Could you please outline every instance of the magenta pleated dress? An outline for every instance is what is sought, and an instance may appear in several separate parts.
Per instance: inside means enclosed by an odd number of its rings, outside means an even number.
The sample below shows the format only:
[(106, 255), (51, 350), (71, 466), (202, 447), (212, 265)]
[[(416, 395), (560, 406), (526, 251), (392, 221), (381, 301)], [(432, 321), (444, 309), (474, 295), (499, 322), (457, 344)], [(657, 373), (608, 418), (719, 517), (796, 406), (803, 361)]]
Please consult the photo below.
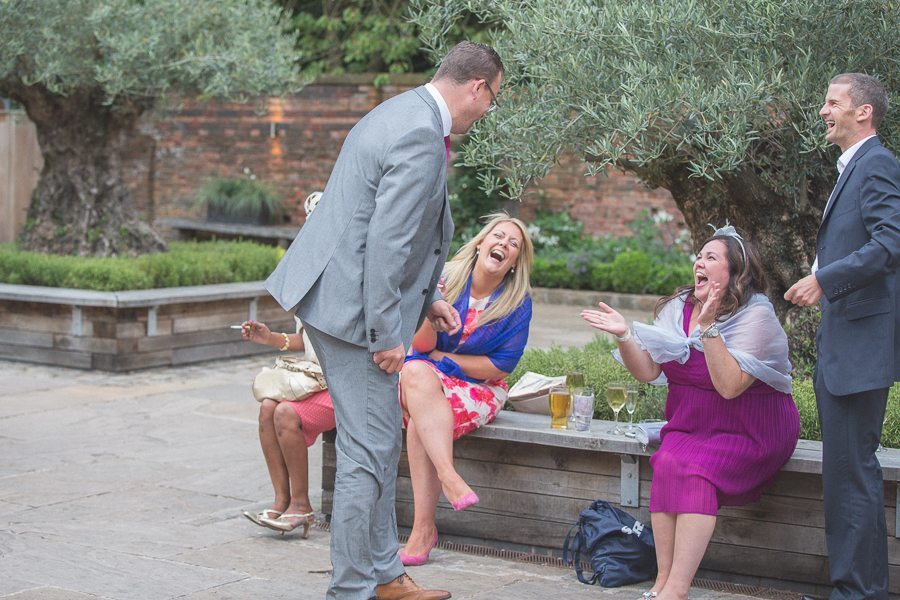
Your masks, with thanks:
[[(800, 423), (798, 411), (791, 395), (778, 391), (758, 379), (739, 397), (728, 400), (716, 392), (712, 383), (703, 353), (693, 348), (685, 365), (672, 361), (661, 365), (669, 384), (665, 413), (668, 422), (661, 432), (661, 446), (649, 460), (653, 470), (649, 508), (651, 512), (717, 514), (720, 506), (740, 506), (756, 501), (794, 451), (799, 435)], [(693, 304), (686, 302), (684, 312), (684, 328), (687, 335)]]

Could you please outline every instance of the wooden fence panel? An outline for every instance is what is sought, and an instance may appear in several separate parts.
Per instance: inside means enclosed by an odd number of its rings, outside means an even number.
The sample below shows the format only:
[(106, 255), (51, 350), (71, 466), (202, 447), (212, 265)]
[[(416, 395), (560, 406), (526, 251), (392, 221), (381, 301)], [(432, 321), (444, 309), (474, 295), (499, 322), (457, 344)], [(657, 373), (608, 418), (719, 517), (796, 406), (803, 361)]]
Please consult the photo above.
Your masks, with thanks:
[(23, 113), (15, 111), (7, 112), (0, 111), (0, 242), (11, 242), (19, 235), (25, 222), (25, 215), (44, 162), (37, 139), (37, 131), (32, 122), (27, 119)]
[(12, 241), (18, 236), (25, 223), (27, 210), (33, 190), (37, 183), (43, 162), (39, 147), (35, 126), (19, 111), (0, 112), (0, 243)]

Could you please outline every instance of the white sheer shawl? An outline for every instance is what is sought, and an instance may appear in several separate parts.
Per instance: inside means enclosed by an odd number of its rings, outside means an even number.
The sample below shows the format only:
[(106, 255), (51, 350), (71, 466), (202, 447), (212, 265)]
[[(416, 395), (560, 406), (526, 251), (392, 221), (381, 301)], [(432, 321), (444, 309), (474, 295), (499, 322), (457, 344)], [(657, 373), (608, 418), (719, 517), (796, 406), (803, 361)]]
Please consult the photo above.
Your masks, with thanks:
[[(718, 324), (720, 334), (729, 352), (739, 365), (741, 370), (769, 385), (780, 392), (791, 393), (791, 366), (788, 356), (787, 337), (774, 311), (772, 304), (764, 294), (757, 293), (733, 316)], [(688, 337), (684, 334), (683, 313), (687, 294), (667, 302), (651, 325), (638, 322), (633, 323), (633, 335), (638, 345), (649, 353), (652, 359), (659, 364), (675, 360), (682, 365), (689, 359), (691, 347), (703, 352), (699, 327), (695, 327)], [(663, 385), (667, 380), (662, 373), (652, 384)], [(621, 356), (618, 349), (612, 353), (621, 364)]]

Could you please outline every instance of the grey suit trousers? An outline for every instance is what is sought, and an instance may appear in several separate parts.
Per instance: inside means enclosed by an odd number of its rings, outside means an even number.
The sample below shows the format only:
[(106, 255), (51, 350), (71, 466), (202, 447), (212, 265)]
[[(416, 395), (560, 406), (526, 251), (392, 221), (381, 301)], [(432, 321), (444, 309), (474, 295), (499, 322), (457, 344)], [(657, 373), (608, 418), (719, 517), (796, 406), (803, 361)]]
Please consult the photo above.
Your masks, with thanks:
[(826, 388), (821, 371), (817, 368), (814, 385), (823, 441), (823, 478), (826, 531), (830, 578), (834, 586), (829, 600), (888, 599), (888, 556), (882, 471), (875, 453), (880, 441), (889, 389), (878, 389), (842, 396), (833, 395)]
[(337, 430), (336, 442), (337, 468), (331, 525), (331, 553), (333, 576), (326, 598), (338, 600), (367, 600), (375, 595), (373, 586), (391, 581), (406, 572), (399, 558), (395, 506), (397, 470), (401, 449), (401, 412), (398, 400), (398, 375), (386, 373), (375, 364), (368, 349), (341, 340), (324, 333), (307, 324), (306, 330), (326, 376), (335, 411)]

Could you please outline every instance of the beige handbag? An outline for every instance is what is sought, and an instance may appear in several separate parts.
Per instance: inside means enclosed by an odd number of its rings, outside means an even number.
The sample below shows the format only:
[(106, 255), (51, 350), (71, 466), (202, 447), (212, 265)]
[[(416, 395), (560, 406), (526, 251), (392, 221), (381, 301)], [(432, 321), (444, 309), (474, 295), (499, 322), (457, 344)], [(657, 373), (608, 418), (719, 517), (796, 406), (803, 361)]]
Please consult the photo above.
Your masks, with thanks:
[(291, 357), (276, 357), (274, 368), (265, 367), (254, 379), (252, 386), (253, 395), (258, 402), (268, 398), (277, 401), (297, 401), (305, 399), (313, 394), (327, 389), (325, 378), (320, 365), (308, 360)]
[[(268, 399), (279, 401), (299, 401), (328, 388), (324, 375), (305, 330), (301, 329), (304, 341), (305, 353), (305, 358), (298, 358), (287, 356), (276, 357), (274, 368), (264, 367), (255, 378), (251, 387), (253, 395), (258, 402)], [(300, 325), (298, 320), (298, 330)]]

